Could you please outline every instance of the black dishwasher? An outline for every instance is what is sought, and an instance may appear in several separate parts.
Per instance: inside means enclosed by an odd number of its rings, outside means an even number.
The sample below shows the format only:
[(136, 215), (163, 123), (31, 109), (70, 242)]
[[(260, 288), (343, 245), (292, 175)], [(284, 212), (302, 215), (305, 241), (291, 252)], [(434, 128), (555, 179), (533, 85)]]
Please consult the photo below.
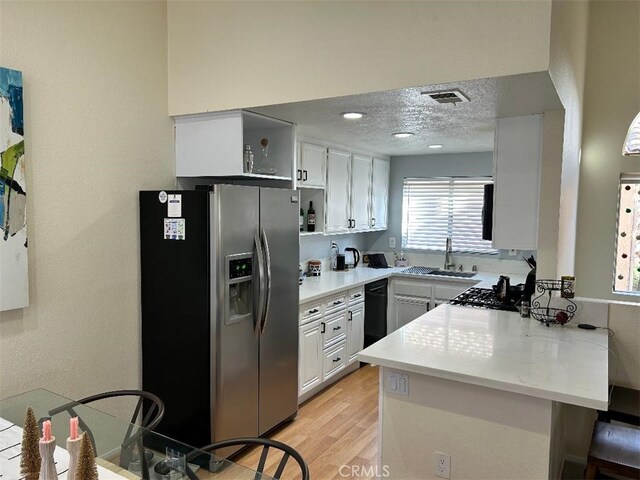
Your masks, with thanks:
[(364, 332), (364, 346), (367, 347), (386, 336), (387, 332), (387, 293), (388, 279), (383, 279), (365, 285), (365, 309)]

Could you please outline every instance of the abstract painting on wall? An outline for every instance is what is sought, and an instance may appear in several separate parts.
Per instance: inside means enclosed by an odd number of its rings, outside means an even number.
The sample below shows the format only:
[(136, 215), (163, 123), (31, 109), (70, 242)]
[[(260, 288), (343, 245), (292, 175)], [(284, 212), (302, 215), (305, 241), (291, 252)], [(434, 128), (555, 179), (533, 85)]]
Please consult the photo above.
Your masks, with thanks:
[(0, 311), (26, 307), (29, 302), (28, 282), (26, 197), (27, 193), (25, 173), (22, 72), (0, 67)]

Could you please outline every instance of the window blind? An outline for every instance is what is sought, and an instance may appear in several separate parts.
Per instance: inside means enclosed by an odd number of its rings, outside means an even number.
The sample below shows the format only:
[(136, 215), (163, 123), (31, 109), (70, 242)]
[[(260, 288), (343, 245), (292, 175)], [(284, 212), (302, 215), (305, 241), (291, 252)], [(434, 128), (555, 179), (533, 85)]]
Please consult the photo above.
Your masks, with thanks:
[(484, 185), (492, 182), (492, 178), (405, 178), (403, 192), (402, 248), (434, 250), (444, 251), (447, 237), (452, 237), (452, 251), (480, 253), (496, 253), (490, 242), (482, 239), (482, 214)]

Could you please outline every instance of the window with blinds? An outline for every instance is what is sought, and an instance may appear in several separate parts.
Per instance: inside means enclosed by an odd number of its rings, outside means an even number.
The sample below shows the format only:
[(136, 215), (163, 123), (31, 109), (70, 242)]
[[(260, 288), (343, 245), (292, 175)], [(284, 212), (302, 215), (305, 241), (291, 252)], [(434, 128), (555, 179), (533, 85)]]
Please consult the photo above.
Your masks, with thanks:
[(447, 237), (452, 237), (452, 251), (475, 253), (497, 253), (490, 241), (482, 240), (482, 214), (484, 185), (493, 181), (490, 177), (485, 178), (405, 178), (403, 192), (402, 246), (409, 249), (439, 250), (444, 252)]

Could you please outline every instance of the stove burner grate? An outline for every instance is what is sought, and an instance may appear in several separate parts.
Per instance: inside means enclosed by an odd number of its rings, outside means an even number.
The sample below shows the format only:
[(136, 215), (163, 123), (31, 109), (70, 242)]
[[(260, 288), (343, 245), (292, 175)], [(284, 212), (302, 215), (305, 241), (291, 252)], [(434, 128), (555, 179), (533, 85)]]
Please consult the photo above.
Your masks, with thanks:
[(449, 302), (452, 305), (467, 306), (473, 307), (507, 311), (518, 311), (515, 300), (509, 301), (505, 303), (501, 302), (497, 297), (495, 293), (492, 289), (487, 289), (472, 287), (457, 296)]

